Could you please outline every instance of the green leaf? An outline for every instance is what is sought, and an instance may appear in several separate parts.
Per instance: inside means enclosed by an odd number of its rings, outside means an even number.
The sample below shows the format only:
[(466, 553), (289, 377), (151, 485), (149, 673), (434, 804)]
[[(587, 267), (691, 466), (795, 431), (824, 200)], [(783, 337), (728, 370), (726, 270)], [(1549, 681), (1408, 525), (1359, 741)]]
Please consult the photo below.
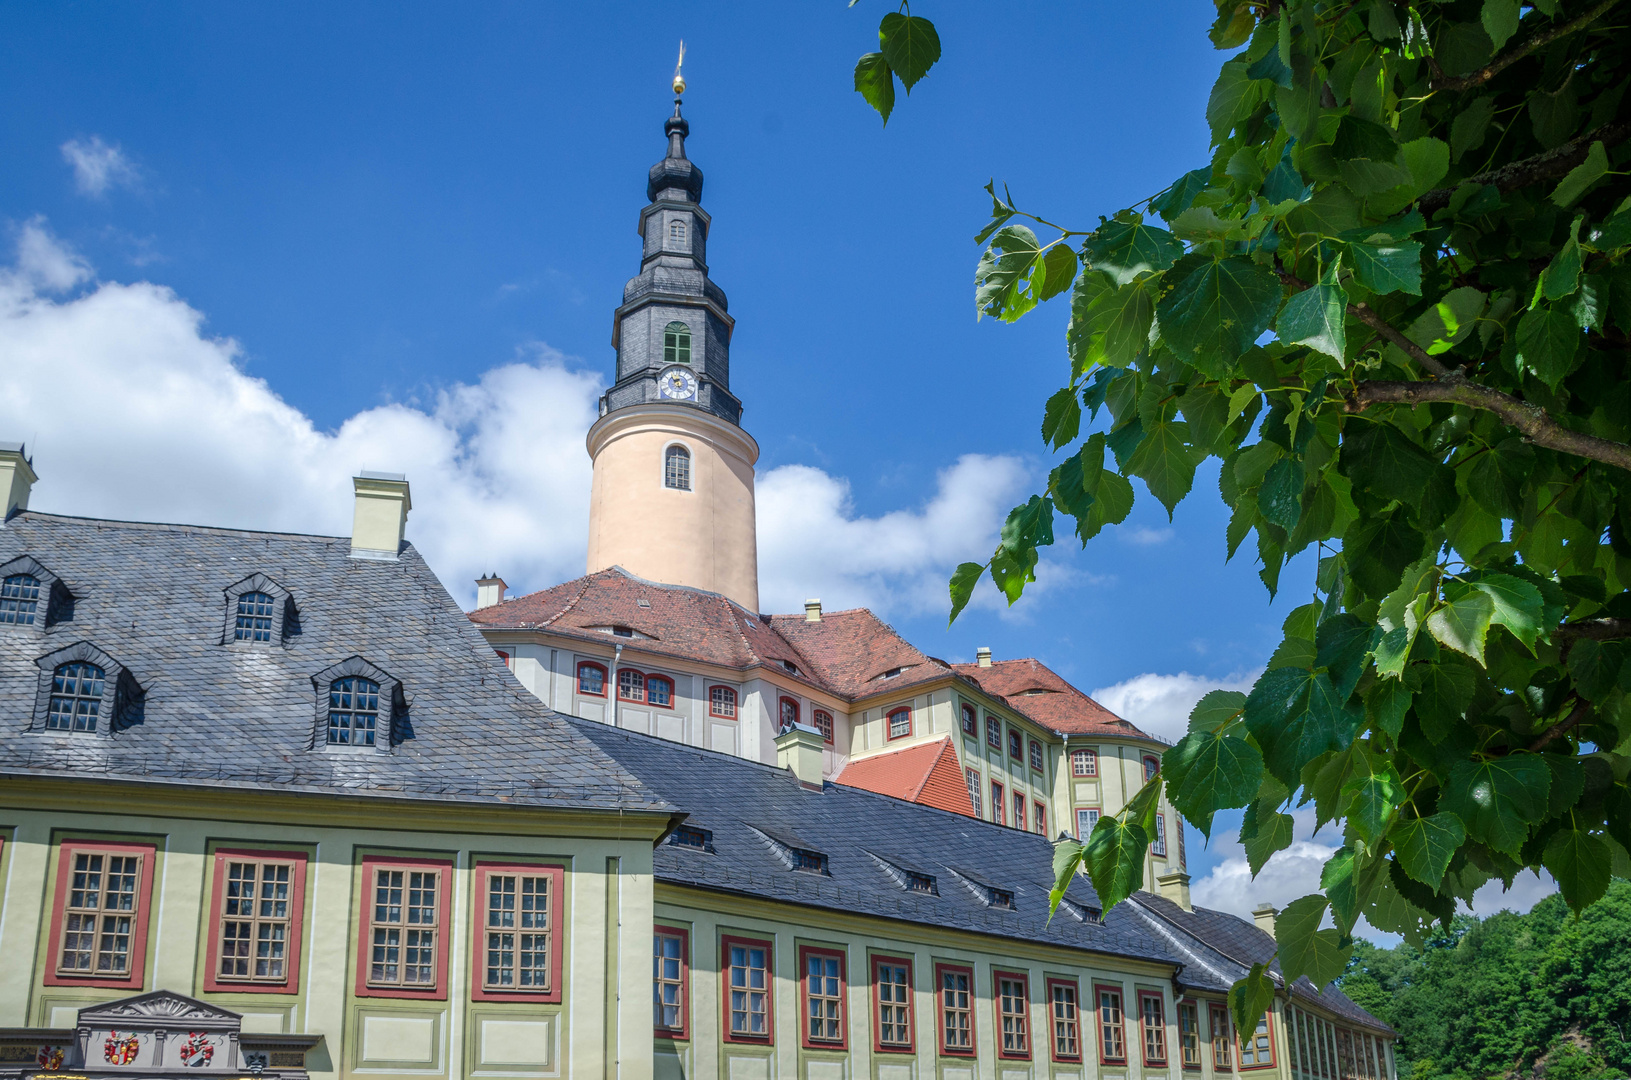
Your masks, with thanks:
[(1514, 754), (1506, 757), (1489, 761), (1462, 760), (1455, 765), (1441, 797), (1440, 808), (1454, 814), (1463, 822), (1470, 837), (1502, 853), (1516, 855), (1529, 834), (1528, 826), (1539, 822), (1546, 814), (1551, 771), (1538, 755)]
[(1134, 217), (1107, 221), (1091, 234), (1082, 245), (1083, 257), (1091, 268), (1107, 272), (1118, 285), (1128, 283), (1141, 274), (1168, 269), (1183, 253), (1183, 245), (1170, 231), (1146, 224)]
[(1204, 695), (1193, 708), (1189, 718), (1189, 731), (1215, 733), (1238, 718), (1244, 709), (1247, 695), (1238, 691), (1214, 690)]
[(1367, 693), (1367, 714), (1377, 729), (1397, 740), (1402, 731), (1404, 718), (1411, 704), (1413, 692), (1400, 678), (1378, 680)]
[(1139, 823), (1116, 816), (1102, 816), (1090, 834), (1083, 853), (1088, 874), (1105, 910), (1109, 910), (1141, 887), (1147, 849), (1150, 841), (1149, 835)]
[(1429, 482), (1442, 466), (1392, 423), (1377, 423), (1345, 430), (1340, 451), (1339, 468), (1353, 483), (1355, 488), (1373, 492), (1384, 500), (1399, 500), (1408, 504), (1419, 504), (1425, 495)]
[(1494, 605), (1493, 623), (1505, 627), (1533, 653), (1543, 627), (1543, 601), (1539, 590), (1531, 583), (1507, 574), (1488, 574), (1471, 583), (1471, 587), (1489, 596)]
[(1175, 284), (1156, 306), (1164, 339), (1180, 353), (1193, 356), (1198, 367), (1210, 373), (1225, 371), (1271, 326), (1282, 292), (1277, 276), (1270, 270), (1240, 257), (1220, 260), (1205, 260)]
[(1077, 271), (1077, 259), (1075, 253), (1065, 244), (1061, 242), (1048, 249), (1044, 257), (1042, 266), (1043, 280), (1038, 292), (1037, 298), (1039, 302), (1045, 301), (1063, 292), (1070, 287)]
[(1244, 739), (1231, 735), (1218, 736), (1205, 730), (1190, 733), (1162, 756), (1162, 772), (1166, 775), (1168, 796), (1174, 807), (1209, 839), (1213, 815), (1218, 810), (1245, 806), (1252, 800), (1260, 786), (1264, 770), (1262, 754)]
[(1149, 208), (1169, 223), (1191, 205), (1197, 195), (1210, 184), (1211, 167), (1203, 167), (1184, 174), (1160, 195), (1150, 201)]
[(1441, 606), (1428, 615), (1427, 624), (1429, 631), (1441, 644), (1470, 656), (1480, 664), (1484, 664), (1485, 639), (1495, 612), (1495, 606), (1491, 597), (1480, 591), (1471, 591), (1459, 599)]
[(1499, 51), (1518, 29), (1520, 13), (1520, 0), (1485, 0), (1481, 15), (1482, 24), (1496, 51)]
[(1291, 846), (1294, 834), (1294, 819), (1289, 815), (1280, 813), (1260, 799), (1249, 806), (1244, 814), (1240, 839), (1248, 858), (1249, 869), (1254, 877), (1258, 874), (1272, 855)]
[[(1306, 975), (1316, 987), (1324, 987), (1342, 974), (1353, 946), (1343, 947), (1336, 929), (1319, 930), (1330, 902), (1323, 895), (1313, 894), (1293, 901), (1276, 917), (1275, 928), (1282, 974), (1288, 984)], [(1255, 1030), (1258, 1012), (1252, 1014), (1252, 1026)]]
[(881, 52), (864, 54), (857, 62), (854, 73), (854, 88), (881, 116), (886, 126), (894, 105), (894, 79), (892, 70)]
[(1372, 849), (1383, 835), (1396, 812), (1403, 795), (1403, 789), (1398, 774), (1390, 764), (1384, 763), (1379, 768), (1356, 773), (1344, 782), (1341, 789), (1341, 806), (1349, 828)]
[(1085, 846), (1073, 840), (1064, 839), (1054, 843), (1053, 870), (1055, 883), (1049, 893), (1049, 915), (1051, 919), (1078, 871), (1083, 867)]
[(1301, 513), (1301, 503), (1304, 484), (1304, 469), (1299, 459), (1283, 458), (1270, 467), (1259, 489), (1258, 508), (1264, 518), (1289, 532), (1295, 529)]
[(1167, 509), (1170, 517), (1176, 505), (1191, 489), (1197, 464), (1196, 455), (1189, 446), (1187, 423), (1175, 420), (1162, 420), (1148, 427), (1143, 438), (1127, 462), (1127, 471), (1145, 480), (1151, 492)]
[(1518, 323), (1516, 340), (1521, 365), (1554, 390), (1572, 370), (1580, 343), (1581, 333), (1571, 312), (1562, 307), (1541, 306), (1528, 311)]
[(1365, 669), (1367, 659), (1382, 636), (1381, 628), (1350, 613), (1340, 613), (1321, 622), (1316, 633), (1317, 651), (1313, 666), (1326, 668), (1339, 698), (1347, 700)]
[(1340, 259), (1332, 261), (1322, 281), (1295, 295), (1286, 303), (1279, 316), (1276, 328), (1279, 339), (1290, 344), (1305, 345), (1332, 358), (1345, 366), (1345, 312), (1348, 301), (1346, 292), (1337, 281)]
[(1460, 819), (1453, 813), (1443, 811), (1424, 818), (1397, 821), (1389, 832), (1398, 859), (1405, 872), (1412, 878), (1437, 890), (1452, 858), (1466, 838), (1466, 831)]
[(1495, 113), (1494, 99), (1485, 95), (1473, 100), (1457, 112), (1451, 124), (1451, 141), (1452, 159), (1459, 161), (1462, 155), (1477, 148), (1483, 143), (1490, 123)]
[(1336, 926), (1334, 933), (1339, 940), (1347, 938), (1359, 916), (1359, 897), (1361, 862), (1352, 845), (1344, 845), (1328, 859), (1322, 868), (1320, 884), (1329, 902)]
[(1604, 144), (1599, 140), (1591, 145), (1586, 158), (1563, 178), (1554, 189), (1551, 195), (1552, 201), (1565, 208), (1572, 206), (1594, 183), (1608, 173), (1610, 167)]
[(954, 622), (956, 618), (967, 605), (971, 598), (973, 590), (985, 568), (984, 564), (965, 562), (957, 567), (950, 580), (950, 594), (952, 606), (948, 625)]
[(882, 55), (900, 79), (907, 92), (925, 75), (941, 55), (941, 44), (932, 22), (925, 18), (894, 12), (883, 16), (879, 30)]
[(1216, 144), (1222, 144), (1237, 119), (1243, 118), (1261, 101), (1263, 93), (1261, 86), (1246, 74), (1247, 64), (1240, 60), (1232, 60), (1224, 64), (1210, 94), (1206, 108), (1206, 117)]
[(1576, 237), (1581, 222), (1578, 217), (1571, 228), (1569, 237), (1554, 256), (1541, 278), (1541, 293), (1547, 301), (1555, 301), (1571, 295), (1577, 290), (1582, 263), (1582, 252)]
[(1327, 751), (1345, 747), (1351, 740), (1359, 718), (1344, 707), (1327, 675), (1298, 668), (1280, 668), (1264, 672), (1248, 696), (1243, 719), (1263, 751), (1268, 771), (1291, 787), (1299, 783), (1302, 766)]
[(1422, 556), (1425, 537), (1408, 522), (1404, 512), (1397, 511), (1361, 519), (1348, 529), (1343, 538), (1343, 554), (1352, 579), (1364, 592), (1372, 596), (1385, 595), (1395, 588), (1406, 567)]
[(1066, 387), (1051, 395), (1046, 403), (1041, 435), (1045, 444), (1056, 449), (1075, 441), (1078, 435), (1081, 416), (1081, 408), (1074, 387)]
[(1042, 251), (1034, 232), (1022, 225), (1008, 225), (998, 230), (991, 238), (990, 247), (983, 253), (976, 272), (976, 293), (977, 315), (991, 315), (1007, 321), (1014, 321), (1034, 307), (1037, 300), (1036, 288), (1026, 291), (1031, 282), (1032, 276), (1042, 264)]
[(1082, 275), (1072, 296), (1072, 318), (1066, 335), (1075, 369), (1084, 372), (1096, 364), (1127, 368), (1146, 348), (1154, 314), (1150, 279), (1141, 279), (1116, 288), (1098, 289), (1091, 284), (1095, 280), (1103, 280), (1103, 275), (1093, 271)]
[(1265, 964), (1258, 963), (1253, 965), (1246, 977), (1233, 984), (1228, 995), (1229, 1008), (1236, 1029), (1238, 1041), (1243, 1044), (1251, 1040), (1260, 1021), (1273, 1004), (1275, 989)]
[(1347, 246), (1353, 264), (1355, 276), (1365, 287), (1380, 295), (1400, 291), (1415, 295), (1421, 295), (1421, 260), (1422, 244), (1414, 241), (1377, 244), (1350, 242)]
[(1459, 725), (1475, 691), (1476, 683), (1471, 670), (1446, 654), (1437, 664), (1419, 665), (1413, 670), (1420, 675), (1414, 703), (1416, 714), (1424, 734), (1435, 745), (1444, 741)]
[(1546, 845), (1542, 858), (1543, 864), (1556, 880), (1566, 903), (1577, 914), (1605, 894), (1610, 881), (1612, 862), (1610, 849), (1603, 838), (1577, 828), (1570, 828), (1557, 832)]

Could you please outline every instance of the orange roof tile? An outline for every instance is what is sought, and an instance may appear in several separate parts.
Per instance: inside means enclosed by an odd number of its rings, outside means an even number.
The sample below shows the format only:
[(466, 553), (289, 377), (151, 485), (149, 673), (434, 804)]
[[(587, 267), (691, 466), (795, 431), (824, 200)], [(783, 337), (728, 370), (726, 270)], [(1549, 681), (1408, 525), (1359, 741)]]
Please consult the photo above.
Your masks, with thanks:
[(850, 761), (834, 781), (838, 783), (974, 817), (971, 800), (950, 738), (943, 738)]

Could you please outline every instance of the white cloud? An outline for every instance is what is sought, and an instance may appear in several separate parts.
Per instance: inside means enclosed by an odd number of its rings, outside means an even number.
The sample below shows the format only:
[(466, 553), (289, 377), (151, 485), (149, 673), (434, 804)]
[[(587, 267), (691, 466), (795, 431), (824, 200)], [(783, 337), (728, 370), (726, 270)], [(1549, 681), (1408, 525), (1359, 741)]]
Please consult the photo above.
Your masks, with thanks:
[(1189, 714), (1201, 697), (1215, 688), (1248, 692), (1261, 671), (1255, 670), (1218, 679), (1194, 675), (1187, 672), (1172, 674), (1145, 673), (1108, 687), (1092, 690), (1091, 696), (1113, 712), (1144, 730), (1173, 742), (1180, 740), (1187, 731)]
[[(151, 283), (88, 282), (92, 269), (35, 218), (18, 229), (16, 263), (0, 274), (0, 439), (27, 440), (41, 476), (30, 503), (33, 509), (71, 514), (347, 535), (351, 525), (350, 477), (363, 467), (408, 473), (415, 500), (407, 534), (463, 603), (473, 603), (473, 577), (492, 569), (521, 590), (546, 587), (584, 572), (590, 468), (582, 439), (596, 416), (601, 380), (540, 343), (487, 370), (474, 384), (454, 384), (420, 404), (386, 403), (352, 415), (333, 432), (322, 431), (263, 382), (240, 371), (243, 350), (236, 341), (204, 332), (204, 316), (168, 289)], [(821, 595), (831, 606), (944, 607), (949, 571), (972, 551), (991, 549), (996, 527), (1028, 473), (1018, 459), (970, 455), (942, 472), (938, 492), (923, 506), (870, 518), (855, 515), (846, 481), (805, 466), (784, 466), (759, 477), (760, 573), (768, 608), (795, 612), (805, 596)]]
[(136, 187), (140, 180), (140, 173), (118, 145), (110, 145), (96, 134), (86, 139), (78, 138), (67, 140), (60, 148), (64, 160), (73, 168), (76, 186), (80, 193), (95, 198), (103, 197), (111, 189), (119, 186)]
[(1167, 527), (1152, 528), (1147, 526), (1117, 526), (1117, 535), (1125, 542), (1141, 546), (1152, 546), (1165, 543), (1175, 535), (1174, 529)]
[(1539, 901), (1557, 891), (1556, 882), (1548, 872), (1521, 872), (1514, 880), (1510, 890), (1506, 889), (1500, 880), (1491, 880), (1474, 892), (1471, 905), (1462, 904), (1461, 909), (1482, 918), (1492, 915), (1502, 910), (1510, 910), (1525, 914)]

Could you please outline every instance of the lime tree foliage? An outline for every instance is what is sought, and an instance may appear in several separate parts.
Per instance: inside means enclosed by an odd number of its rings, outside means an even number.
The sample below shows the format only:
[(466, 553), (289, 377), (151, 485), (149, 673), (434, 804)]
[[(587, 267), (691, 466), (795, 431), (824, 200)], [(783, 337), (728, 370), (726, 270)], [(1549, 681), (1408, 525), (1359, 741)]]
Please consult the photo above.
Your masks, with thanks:
[[(1042, 491), (1011, 512), (989, 561), (961, 565), (950, 582), (953, 619), (984, 574), (1014, 603), (1061, 526), (1084, 544), (1131, 512), (1135, 477), (1172, 514), (1206, 458), (1218, 457), (1229, 558), (1246, 546), (1271, 597), (1290, 558), (1315, 552), (1318, 581), (1250, 695), (1217, 691), (1202, 700), (1156, 779), (1082, 843), (1058, 846), (1058, 883), (1084, 870), (1108, 907), (1139, 888), (1160, 786), (1205, 836), (1218, 810), (1245, 809), (1241, 838), (1254, 873), (1292, 838), (1290, 807), (1309, 804), (1345, 841), (1323, 870), (1320, 892), (1292, 902), (1279, 920), (1281, 970), (1323, 984), (1344, 970), (1357, 920), (1417, 942), (1483, 883), (1543, 866), (1578, 913), (1631, 868), (1631, 381), (1626, 360), (1631, 321), (1631, 184), (1627, 183), (1629, 5), (1609, 0), (1422, 0), (1219, 0), (1212, 42), (1228, 54), (1205, 106), (1213, 158), (1143, 202), (1082, 229), (1029, 212), (995, 184), (974, 285), (978, 314), (1013, 322), (1048, 300), (1070, 305), (1060, 388), (1042, 407), (1041, 439), (1065, 456)], [(861, 59), (856, 86), (886, 116), (895, 77), (912, 86), (929, 51), (891, 60), (891, 39), (930, 40), (927, 19), (897, 12), (880, 28), (884, 51)], [(1258, 970), (1235, 989), (1242, 1005), (1263, 1002), (1270, 978)]]
[(1624, 1077), (1631, 1068), (1631, 1042), (1621, 1036), (1631, 1031), (1631, 882), (1616, 879), (1606, 895), (1575, 920), (1561, 896), (1548, 897), (1527, 914), (1504, 912), (1482, 920), (1462, 915), (1418, 945), (1403, 943), (1388, 949), (1360, 941), (1339, 984), (1349, 997), (1399, 1031), (1395, 1051), (1400, 1076), (1420, 1080), (1542, 1074), (1549, 1080)]

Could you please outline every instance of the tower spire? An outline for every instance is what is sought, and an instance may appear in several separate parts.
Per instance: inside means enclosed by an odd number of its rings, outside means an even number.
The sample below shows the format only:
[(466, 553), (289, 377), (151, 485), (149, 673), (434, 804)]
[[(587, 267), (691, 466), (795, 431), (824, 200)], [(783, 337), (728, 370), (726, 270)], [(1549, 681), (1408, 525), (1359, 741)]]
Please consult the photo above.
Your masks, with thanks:
[(682, 38), (679, 48), (679, 55), (672, 82), (672, 87), (675, 94), (673, 114), (665, 124), (665, 132), (669, 140), (668, 159), (685, 160), (684, 138), (689, 135), (689, 127), (681, 112), (682, 98), (686, 85), (682, 70), (685, 52), (685, 46)]

